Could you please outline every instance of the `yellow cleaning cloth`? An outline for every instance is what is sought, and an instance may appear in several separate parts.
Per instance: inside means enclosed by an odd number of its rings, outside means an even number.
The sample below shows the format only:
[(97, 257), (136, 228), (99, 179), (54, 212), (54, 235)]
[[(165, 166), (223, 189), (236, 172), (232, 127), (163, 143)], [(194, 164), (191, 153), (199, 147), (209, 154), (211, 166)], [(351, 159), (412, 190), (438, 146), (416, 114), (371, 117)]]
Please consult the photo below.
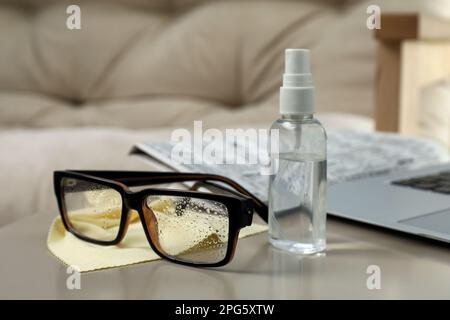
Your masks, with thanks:
[[(57, 217), (51, 225), (47, 241), (48, 250), (62, 262), (67, 265), (77, 266), (83, 272), (123, 266), (156, 260), (161, 258), (151, 249), (138, 216), (134, 211), (125, 237), (117, 246), (104, 246), (92, 244), (81, 240), (65, 230), (61, 218)], [(160, 245), (164, 247), (169, 242), (171, 254), (176, 256), (181, 253), (188, 253), (202, 247), (205, 243), (210, 244), (212, 240), (218, 242), (221, 235), (216, 235), (213, 231), (205, 232), (206, 228), (212, 230), (211, 226), (217, 225), (221, 221), (210, 221), (207, 227), (201, 219), (196, 220), (192, 215), (185, 215), (186, 218), (174, 216), (170, 213), (164, 214), (157, 210), (158, 203), (152, 206), (160, 226), (166, 224), (165, 230), (170, 231), (160, 236)], [(72, 221), (78, 221), (77, 231), (81, 228), (89, 228), (88, 233), (106, 236), (105, 219), (96, 219), (91, 215), (79, 211), (75, 217), (71, 217)], [(267, 225), (254, 224), (241, 230), (239, 237), (240, 238), (267, 231)], [(119, 220), (116, 212), (110, 212), (105, 216), (109, 219), (106, 223), (108, 229), (113, 230), (118, 227)], [(189, 228), (190, 221), (197, 221), (194, 228), (198, 229), (196, 237), (192, 231), (192, 222)]]

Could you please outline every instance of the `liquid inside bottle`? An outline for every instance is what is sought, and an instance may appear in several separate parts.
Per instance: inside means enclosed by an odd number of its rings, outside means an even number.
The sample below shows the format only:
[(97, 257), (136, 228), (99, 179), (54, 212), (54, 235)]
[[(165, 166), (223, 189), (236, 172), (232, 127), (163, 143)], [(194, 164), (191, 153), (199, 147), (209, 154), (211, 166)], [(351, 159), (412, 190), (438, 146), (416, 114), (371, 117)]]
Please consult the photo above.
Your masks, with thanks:
[(278, 161), (278, 172), (271, 177), (269, 191), (269, 227), (270, 241), (273, 246), (290, 252), (302, 254), (311, 254), (325, 250), (326, 245), (326, 159), (323, 154), (305, 154), (293, 152), (279, 154), (278, 158), (271, 161)]

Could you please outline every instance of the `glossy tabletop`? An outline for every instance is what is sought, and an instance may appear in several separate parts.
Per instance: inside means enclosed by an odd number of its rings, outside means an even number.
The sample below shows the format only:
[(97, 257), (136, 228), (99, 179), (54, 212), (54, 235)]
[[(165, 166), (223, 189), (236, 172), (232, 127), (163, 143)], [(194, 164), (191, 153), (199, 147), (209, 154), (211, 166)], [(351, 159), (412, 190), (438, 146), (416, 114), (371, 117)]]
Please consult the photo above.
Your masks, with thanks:
[[(273, 248), (268, 244), (266, 233), (239, 240), (236, 254), (232, 263), (219, 269), (201, 269), (176, 265), (165, 261), (150, 262), (126, 267), (81, 274), (81, 289), (69, 290), (66, 284), (68, 274), (65, 266), (60, 263), (47, 251), (46, 244), (47, 231), (55, 213), (32, 216), (0, 228), (0, 299), (20, 298), (95, 299), (257, 299), (365, 299), (382, 298), (387, 299), (450, 298), (450, 246), (335, 218), (328, 218), (328, 249), (324, 255), (301, 257), (285, 253)], [(374, 288), (378, 274), (381, 288)]]

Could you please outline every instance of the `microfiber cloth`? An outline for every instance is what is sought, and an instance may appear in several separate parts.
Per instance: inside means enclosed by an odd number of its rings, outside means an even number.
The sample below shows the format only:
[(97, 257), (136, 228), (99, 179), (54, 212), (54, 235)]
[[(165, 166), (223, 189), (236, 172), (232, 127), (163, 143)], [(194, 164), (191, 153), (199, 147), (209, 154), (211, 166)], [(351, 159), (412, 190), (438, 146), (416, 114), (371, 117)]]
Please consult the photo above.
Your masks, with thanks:
[[(105, 246), (97, 245), (80, 240), (66, 230), (60, 217), (56, 217), (53, 222), (50, 228), (47, 241), (47, 246), (50, 252), (60, 261), (66, 265), (76, 266), (80, 272), (85, 272), (109, 268), (119, 267), (161, 259), (151, 248), (146, 237), (141, 223), (130, 223), (126, 236), (118, 245), (110, 246)], [(253, 223), (252, 225), (242, 229), (239, 234), (239, 238), (245, 237), (266, 231), (268, 229), (267, 225)], [(205, 234), (204, 239), (200, 239), (195, 243), (190, 238), (182, 238), (187, 241), (179, 241), (183, 244), (184, 248), (176, 248), (176, 250), (185, 251), (200, 245), (201, 241), (207, 241), (211, 235)], [(180, 232), (175, 236), (182, 237), (183, 228), (180, 228)], [(137, 213), (134, 219), (138, 219)]]

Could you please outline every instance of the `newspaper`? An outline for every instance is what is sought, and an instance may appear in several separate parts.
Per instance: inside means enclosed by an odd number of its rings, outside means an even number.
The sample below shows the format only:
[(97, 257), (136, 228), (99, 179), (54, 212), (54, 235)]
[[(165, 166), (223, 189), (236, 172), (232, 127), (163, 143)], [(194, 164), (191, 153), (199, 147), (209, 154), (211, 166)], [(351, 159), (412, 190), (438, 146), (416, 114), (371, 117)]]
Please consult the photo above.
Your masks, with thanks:
[[(365, 133), (343, 130), (329, 130), (327, 148), (327, 179), (329, 184), (372, 176), (410, 170), (441, 163), (449, 160), (449, 155), (446, 149), (437, 143), (424, 139), (403, 137), (396, 134), (384, 133)], [(178, 161), (171, 156), (175, 143), (169, 142), (159, 143), (140, 143), (135, 145), (131, 153), (141, 155), (158, 162), (169, 168), (178, 171), (217, 174), (232, 178), (263, 201), (267, 202), (268, 186), (268, 176), (260, 174), (260, 165), (240, 164), (216, 164), (204, 162), (197, 164), (192, 163), (188, 164)], [(186, 152), (190, 151), (190, 146), (186, 145)], [(260, 152), (253, 149), (248, 152)], [(249, 143), (254, 147), (256, 143)], [(236, 144), (231, 148), (237, 148)]]

